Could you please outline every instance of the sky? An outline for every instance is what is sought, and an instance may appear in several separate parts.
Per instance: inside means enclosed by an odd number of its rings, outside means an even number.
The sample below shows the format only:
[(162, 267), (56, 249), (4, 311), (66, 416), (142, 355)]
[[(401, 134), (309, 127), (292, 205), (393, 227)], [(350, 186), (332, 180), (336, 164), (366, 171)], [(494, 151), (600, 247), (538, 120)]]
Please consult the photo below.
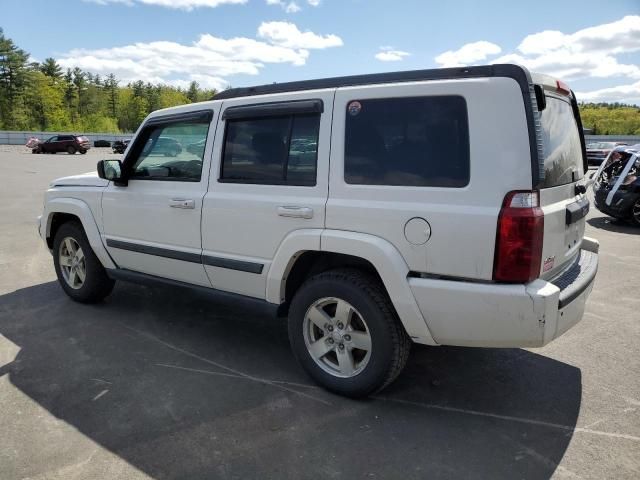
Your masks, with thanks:
[(494, 63), (520, 63), (535, 71), (549, 74), (567, 81), (580, 101), (640, 103), (640, 0), (539, 0), (535, 2), (484, 0), (393, 0), (0, 0), (0, 28), (37, 61), (54, 56), (64, 68), (78, 67), (103, 76), (113, 72), (123, 84), (137, 79), (186, 87), (193, 79), (205, 88), (222, 88), (355, 74)]

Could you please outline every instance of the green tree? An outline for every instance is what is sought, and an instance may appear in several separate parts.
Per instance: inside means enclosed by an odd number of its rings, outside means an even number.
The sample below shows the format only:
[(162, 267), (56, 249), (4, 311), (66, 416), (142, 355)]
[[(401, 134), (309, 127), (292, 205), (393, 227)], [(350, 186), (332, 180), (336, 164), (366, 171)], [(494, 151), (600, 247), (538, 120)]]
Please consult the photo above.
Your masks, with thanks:
[(14, 129), (20, 128), (28, 122), (28, 112), (25, 107), (24, 102), (24, 95), (28, 80), (28, 60), (29, 56), (26, 52), (15, 45), (12, 40), (6, 37), (2, 29), (0, 29), (0, 124), (3, 128)]
[(188, 99), (191, 103), (195, 103), (199, 101), (199, 86), (197, 82), (196, 81), (192, 81), (189, 87), (186, 95)]
[(61, 79), (63, 75), (62, 69), (59, 65), (54, 58), (49, 57), (44, 60), (39, 66), (39, 70), (44, 74), (49, 77), (56, 79)]
[(115, 119), (117, 118), (118, 108), (118, 81), (115, 75), (112, 73), (107, 76), (105, 83), (105, 93), (107, 97), (107, 101), (108, 111), (110, 116)]

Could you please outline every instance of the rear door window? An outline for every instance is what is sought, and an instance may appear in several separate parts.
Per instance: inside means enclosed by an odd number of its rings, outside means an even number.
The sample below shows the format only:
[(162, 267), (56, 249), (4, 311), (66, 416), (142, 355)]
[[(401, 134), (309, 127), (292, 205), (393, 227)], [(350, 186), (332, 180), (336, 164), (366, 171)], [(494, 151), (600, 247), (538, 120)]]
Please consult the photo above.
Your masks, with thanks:
[(320, 115), (314, 113), (231, 120), (227, 122), (221, 177), (220, 182), (258, 184), (312, 186), (316, 185), (317, 156)]
[(470, 171), (469, 162), (469, 140), (467, 106), (463, 96), (444, 96), (352, 100), (347, 105), (345, 139), (345, 181), (350, 184), (434, 187), (465, 187), (469, 182)]

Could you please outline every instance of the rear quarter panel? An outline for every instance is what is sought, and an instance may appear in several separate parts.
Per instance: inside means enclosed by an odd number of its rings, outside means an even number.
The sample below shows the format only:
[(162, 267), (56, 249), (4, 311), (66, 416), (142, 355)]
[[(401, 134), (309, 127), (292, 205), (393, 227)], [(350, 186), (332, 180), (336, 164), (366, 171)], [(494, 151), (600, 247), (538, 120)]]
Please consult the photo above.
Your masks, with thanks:
[[(522, 93), (517, 83), (511, 78), (486, 78), (421, 82), (379, 86), (375, 85), (338, 89), (335, 102), (330, 175), (330, 194), (327, 206), (327, 228), (353, 231), (377, 235), (393, 244), (403, 256), (410, 270), (432, 274), (487, 280), (492, 278), (497, 218), (505, 193), (512, 190), (531, 190), (531, 165), (528, 130)], [(373, 98), (428, 96), (430, 95), (454, 95), (463, 96), (467, 104), (470, 140), (470, 180), (468, 186), (461, 188), (378, 186), (347, 184), (344, 179), (345, 121), (349, 101)], [(404, 230), (406, 222), (415, 217), (425, 218), (431, 226), (431, 238), (423, 245), (413, 245), (406, 240)]]

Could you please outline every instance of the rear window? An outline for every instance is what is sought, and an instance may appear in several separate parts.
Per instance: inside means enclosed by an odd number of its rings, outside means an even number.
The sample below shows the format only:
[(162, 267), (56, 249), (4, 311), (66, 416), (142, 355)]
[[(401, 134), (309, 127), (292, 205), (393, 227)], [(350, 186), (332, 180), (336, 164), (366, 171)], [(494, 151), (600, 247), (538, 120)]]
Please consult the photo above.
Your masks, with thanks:
[(345, 151), (345, 180), (348, 184), (436, 187), (465, 187), (469, 181), (469, 138), (466, 102), (463, 97), (457, 96), (421, 97), (354, 100), (348, 103), (346, 112)]
[(542, 188), (547, 188), (571, 183), (582, 178), (584, 174), (581, 143), (578, 129), (571, 105), (566, 101), (547, 95), (546, 108), (540, 113), (545, 155), (544, 164), (545, 177), (542, 183)]

